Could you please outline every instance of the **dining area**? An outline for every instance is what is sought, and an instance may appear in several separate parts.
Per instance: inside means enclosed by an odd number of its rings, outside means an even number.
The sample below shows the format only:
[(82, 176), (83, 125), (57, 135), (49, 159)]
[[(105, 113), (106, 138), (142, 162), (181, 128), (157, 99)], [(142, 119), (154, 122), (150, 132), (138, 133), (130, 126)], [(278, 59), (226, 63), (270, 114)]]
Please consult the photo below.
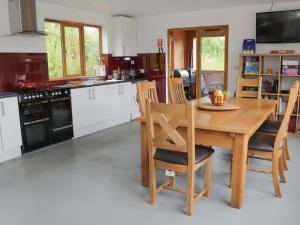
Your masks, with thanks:
[[(291, 115), (298, 97), (299, 89), (299, 81), (294, 82), (290, 88), (287, 106), (283, 118), (279, 120), (276, 111), (278, 106), (277, 101), (261, 98), (261, 78), (253, 79), (237, 78), (237, 83), (235, 95), (217, 102), (218, 93), (212, 96), (190, 100), (185, 97), (182, 80), (181, 78), (169, 77), (168, 82), (169, 103), (158, 103), (155, 82), (143, 82), (137, 83), (137, 94), (141, 115), (138, 121), (140, 126), (141, 176), (141, 185), (149, 189), (149, 203), (157, 205), (158, 193), (165, 189), (184, 194), (186, 200), (184, 210), (185, 214), (191, 216), (197, 200), (202, 199), (203, 196), (209, 198), (212, 194), (212, 186), (214, 182), (212, 175), (214, 156), (218, 151), (228, 151), (231, 156), (230, 175), (224, 179), (228, 180), (228, 185), (230, 196), (227, 196), (229, 206), (236, 209), (241, 209), (246, 205), (245, 198), (247, 190), (247, 172), (261, 173), (265, 176), (269, 175), (272, 180), (274, 189), (269, 191), (277, 198), (284, 198), (284, 194), (280, 188), (283, 183), (287, 183), (286, 174), (288, 170), (288, 164), (291, 159), (288, 143), (288, 134), (287, 129)], [(268, 168), (253, 168), (249, 162), (250, 160), (266, 161)], [(198, 193), (195, 189), (195, 183), (203, 174), (204, 188)], [(187, 187), (183, 189), (176, 187), (176, 180), (183, 175), (186, 181), (183, 186)], [(157, 170), (164, 171), (157, 176)], [(164, 182), (157, 182), (157, 180), (167, 180)], [(258, 186), (266, 186), (263, 182)], [(197, 173), (198, 169), (204, 173)]]

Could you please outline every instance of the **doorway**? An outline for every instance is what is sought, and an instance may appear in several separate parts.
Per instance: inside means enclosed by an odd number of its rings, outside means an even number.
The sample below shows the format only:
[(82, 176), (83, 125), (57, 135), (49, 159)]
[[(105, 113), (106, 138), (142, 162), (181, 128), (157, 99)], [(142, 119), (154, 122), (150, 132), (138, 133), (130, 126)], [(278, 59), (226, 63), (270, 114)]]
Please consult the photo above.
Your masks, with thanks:
[(209, 90), (214, 88), (218, 89), (227, 90), (228, 86), (228, 35), (229, 29), (228, 25), (223, 25), (219, 26), (210, 26), (190, 28), (186, 28), (168, 29), (168, 68), (169, 76), (177, 76), (180, 71), (183, 77), (188, 73), (192, 80), (192, 85), (186, 89), (186, 94), (190, 93), (189, 99), (199, 98), (207, 95)]

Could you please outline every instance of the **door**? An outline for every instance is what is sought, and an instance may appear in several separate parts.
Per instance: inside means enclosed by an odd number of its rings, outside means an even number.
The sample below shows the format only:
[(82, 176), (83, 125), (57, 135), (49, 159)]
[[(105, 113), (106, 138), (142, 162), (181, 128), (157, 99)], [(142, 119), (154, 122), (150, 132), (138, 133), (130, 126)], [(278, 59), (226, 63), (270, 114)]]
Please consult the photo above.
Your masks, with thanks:
[(109, 93), (110, 85), (105, 85), (101, 86), (96, 86), (92, 88), (92, 108), (91, 112), (92, 114), (93, 124), (99, 124), (105, 122), (109, 119), (109, 115), (111, 114), (110, 109), (111, 101), (112, 101), (109, 95)]
[(77, 89), (73, 89), (71, 90), (72, 102), (72, 106), (73, 124), (74, 130), (85, 128), (91, 126), (93, 122), (92, 119), (91, 105), (92, 103), (92, 93), (91, 88), (79, 88)]
[(129, 116), (130, 118), (130, 108), (131, 104), (130, 97), (130, 86), (129, 82), (124, 84), (116, 84), (110, 85), (109, 94), (111, 100), (109, 109), (110, 109), (109, 117), (110, 119), (119, 118), (125, 116)]
[(7, 149), (11, 149), (19, 147), (22, 145), (20, 122), (18, 103), (17, 97), (11, 97), (13, 98), (9, 98), (1, 99), (0, 104), (1, 108), (0, 123), (1, 135), (2, 147), (4, 150)]
[(197, 65), (198, 69), (196, 70), (201, 72), (197, 74), (197, 92), (198, 96), (207, 96), (210, 89), (216, 89), (227, 90), (228, 65), (228, 26), (214, 26), (210, 27), (203, 27), (198, 29), (198, 53), (199, 61)]

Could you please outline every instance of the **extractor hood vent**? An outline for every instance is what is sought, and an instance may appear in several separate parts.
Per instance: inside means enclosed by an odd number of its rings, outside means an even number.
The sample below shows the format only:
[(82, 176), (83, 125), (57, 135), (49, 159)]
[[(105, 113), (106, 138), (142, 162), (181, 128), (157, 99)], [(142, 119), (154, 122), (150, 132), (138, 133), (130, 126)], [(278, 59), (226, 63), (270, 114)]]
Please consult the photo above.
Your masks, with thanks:
[(10, 36), (18, 35), (43, 36), (47, 35), (47, 33), (43, 31), (38, 31), (37, 27), (36, 10), (36, 4), (35, 0), (8, 0), (9, 19), (10, 25)]

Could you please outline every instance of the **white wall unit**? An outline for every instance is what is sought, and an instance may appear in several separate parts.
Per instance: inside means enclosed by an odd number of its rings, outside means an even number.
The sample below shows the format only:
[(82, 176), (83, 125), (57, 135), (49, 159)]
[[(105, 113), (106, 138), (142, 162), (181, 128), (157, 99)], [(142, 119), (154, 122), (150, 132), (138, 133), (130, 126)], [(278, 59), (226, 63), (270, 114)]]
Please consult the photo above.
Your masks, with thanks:
[(128, 56), (137, 56), (137, 23), (135, 18), (126, 17), (120, 16), (116, 16), (118, 17), (113, 17), (112, 22), (112, 55), (117, 57)]
[(131, 102), (130, 95), (130, 82), (126, 83), (110, 84), (106, 85), (80, 88), (71, 90), (72, 102), (73, 125), (74, 129), (74, 136), (75, 138), (90, 134), (110, 127), (124, 123), (130, 121), (130, 106)]
[(10, 97), (6, 98), (0, 99), (0, 162), (2, 162), (14, 158), (21, 156), (21, 149), (22, 141), (20, 123), (18, 103), (17, 97)]

